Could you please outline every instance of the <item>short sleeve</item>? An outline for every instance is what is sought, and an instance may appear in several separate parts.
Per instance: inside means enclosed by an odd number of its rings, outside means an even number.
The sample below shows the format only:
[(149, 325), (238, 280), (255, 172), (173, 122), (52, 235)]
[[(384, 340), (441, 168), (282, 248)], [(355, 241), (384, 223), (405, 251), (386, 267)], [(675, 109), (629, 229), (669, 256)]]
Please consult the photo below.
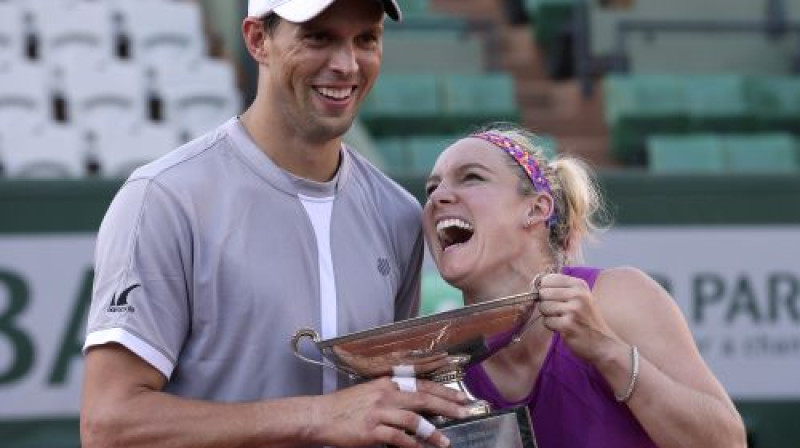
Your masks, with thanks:
[(150, 178), (126, 182), (113, 200), (100, 226), (95, 254), (95, 277), (84, 351), (94, 346), (111, 343), (120, 343), (162, 372), (166, 378), (170, 377), (191, 325), (191, 292), (188, 288), (192, 263), (191, 240), (191, 228), (185, 212), (176, 198)]

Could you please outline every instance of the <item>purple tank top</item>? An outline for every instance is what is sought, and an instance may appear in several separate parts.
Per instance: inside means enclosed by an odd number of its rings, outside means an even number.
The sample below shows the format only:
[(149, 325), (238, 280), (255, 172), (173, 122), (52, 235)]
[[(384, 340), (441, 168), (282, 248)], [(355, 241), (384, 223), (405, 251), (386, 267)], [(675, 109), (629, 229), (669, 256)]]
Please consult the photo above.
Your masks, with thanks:
[[(475, 396), (488, 401), (496, 409), (527, 405), (530, 411), (535, 437), (539, 448), (643, 448), (656, 447), (625, 404), (616, 403), (612, 389), (600, 373), (591, 365), (574, 355), (558, 334), (554, 333), (547, 353), (539, 374), (529, 395), (518, 402), (509, 402), (502, 397), (480, 364), (473, 365), (467, 371), (465, 381), (468, 388)], [(573, 277), (584, 279), (591, 289), (600, 270), (594, 268), (578, 267), (565, 267), (562, 272)]]

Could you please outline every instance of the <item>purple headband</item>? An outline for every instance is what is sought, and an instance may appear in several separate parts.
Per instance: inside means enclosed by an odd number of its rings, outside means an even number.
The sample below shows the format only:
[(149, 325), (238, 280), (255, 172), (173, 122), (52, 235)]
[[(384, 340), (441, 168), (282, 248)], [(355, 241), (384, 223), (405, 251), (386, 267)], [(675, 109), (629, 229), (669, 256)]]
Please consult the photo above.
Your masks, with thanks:
[[(488, 141), (508, 154), (522, 167), (531, 181), (536, 191), (540, 193), (544, 192), (550, 195), (554, 199), (549, 183), (540, 168), (539, 164), (533, 156), (512, 139), (498, 133), (489, 131), (470, 135), (470, 137)], [(557, 223), (557, 214), (554, 206), (554, 209), (547, 221), (548, 227), (552, 228)]]

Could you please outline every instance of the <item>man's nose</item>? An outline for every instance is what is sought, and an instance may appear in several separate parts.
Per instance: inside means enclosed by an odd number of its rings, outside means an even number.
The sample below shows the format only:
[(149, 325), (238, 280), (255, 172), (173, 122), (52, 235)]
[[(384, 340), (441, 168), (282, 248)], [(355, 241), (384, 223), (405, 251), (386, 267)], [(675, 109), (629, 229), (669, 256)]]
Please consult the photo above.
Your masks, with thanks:
[(356, 52), (351, 44), (344, 44), (337, 47), (331, 59), (331, 68), (336, 71), (341, 73), (348, 74), (356, 72), (358, 68), (358, 64), (356, 58)]

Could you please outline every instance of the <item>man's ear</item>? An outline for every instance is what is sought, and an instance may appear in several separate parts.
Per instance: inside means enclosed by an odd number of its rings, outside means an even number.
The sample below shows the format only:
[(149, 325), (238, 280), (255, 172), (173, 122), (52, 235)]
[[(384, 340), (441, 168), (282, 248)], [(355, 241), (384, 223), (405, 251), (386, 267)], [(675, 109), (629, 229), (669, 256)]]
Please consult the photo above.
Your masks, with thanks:
[(265, 64), (268, 56), (266, 41), (269, 37), (261, 19), (253, 17), (246, 17), (242, 24), (242, 32), (245, 45), (249, 53), (258, 64)]

